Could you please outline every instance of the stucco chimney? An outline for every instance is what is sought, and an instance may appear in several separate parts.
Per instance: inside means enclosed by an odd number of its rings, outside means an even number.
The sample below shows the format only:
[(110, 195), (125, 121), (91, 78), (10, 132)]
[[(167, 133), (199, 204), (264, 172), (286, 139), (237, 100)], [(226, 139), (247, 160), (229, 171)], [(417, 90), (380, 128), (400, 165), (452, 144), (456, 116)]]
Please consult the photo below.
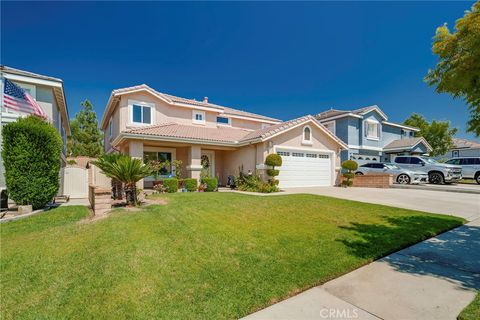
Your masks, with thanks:
[(203, 101), (204, 103), (208, 103), (208, 97), (204, 97)]

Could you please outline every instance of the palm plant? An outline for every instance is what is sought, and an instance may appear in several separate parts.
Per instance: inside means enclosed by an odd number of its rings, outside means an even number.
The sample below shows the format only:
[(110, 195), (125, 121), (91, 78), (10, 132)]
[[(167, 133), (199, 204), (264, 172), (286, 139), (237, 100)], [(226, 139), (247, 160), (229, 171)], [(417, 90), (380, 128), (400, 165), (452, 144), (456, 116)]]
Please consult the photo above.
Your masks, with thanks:
[(125, 186), (125, 191), (127, 202), (127, 204), (135, 205), (138, 204), (136, 184), (138, 181), (151, 174), (152, 170), (148, 164), (144, 164), (142, 160), (121, 154), (103, 154), (98, 160), (93, 163), (100, 168), (105, 175), (111, 178), (122, 182)]

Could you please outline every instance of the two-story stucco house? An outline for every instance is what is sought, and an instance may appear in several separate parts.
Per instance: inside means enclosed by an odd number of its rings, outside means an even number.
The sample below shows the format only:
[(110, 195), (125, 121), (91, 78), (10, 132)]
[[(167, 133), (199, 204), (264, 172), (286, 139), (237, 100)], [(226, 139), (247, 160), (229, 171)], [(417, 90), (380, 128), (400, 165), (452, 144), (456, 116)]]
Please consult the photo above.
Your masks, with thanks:
[[(64, 147), (61, 160), (62, 164), (62, 169), (59, 176), (61, 180), (59, 194), (63, 194), (63, 183), (64, 179), (63, 170), (66, 164), (66, 141), (67, 137), (70, 133), (69, 119), (63, 83), (61, 79), (55, 78), (13, 68), (5, 66), (0, 66), (1, 77), (9, 80), (17, 85), (27, 92), (38, 104), (58, 131), (62, 138), (64, 143)], [(2, 104), (0, 107), (0, 118), (1, 126), (14, 121), (20, 117), (28, 115), (26, 113), (22, 113), (6, 107)], [(5, 182), (3, 170), (3, 163), (0, 156), (0, 189), (5, 189)], [(0, 89), (3, 93), (3, 81), (1, 80)], [(1, 127), (0, 129), (0, 144), (1, 142)]]
[(420, 137), (415, 138), (414, 135), (420, 129), (401, 124), (389, 122), (387, 115), (377, 106), (375, 105), (354, 110), (339, 110), (333, 109), (317, 114), (316, 119), (320, 121), (326, 128), (348, 145), (348, 150), (342, 151), (341, 156), (342, 161), (349, 159), (354, 160), (361, 164), (368, 162), (388, 162), (393, 160), (395, 156), (399, 155), (418, 154), (428, 154), (432, 149), (425, 139)]
[[(146, 160), (182, 160), (184, 177), (199, 178), (202, 168), (209, 171), (210, 176), (219, 177), (219, 183), (225, 186), (229, 175), (238, 175), (241, 166), (245, 172), (258, 170), (259, 174), (265, 176), (264, 160), (269, 153), (278, 153), (284, 158), (279, 177), (281, 187), (320, 186), (329, 186), (335, 184), (340, 163), (339, 153), (348, 147), (312, 116), (307, 116), (285, 122), (272, 118), (211, 103), (206, 98), (201, 101), (183, 98), (159, 92), (146, 85), (140, 85), (112, 91), (103, 116), (101, 127), (105, 134), (105, 152), (120, 152)], [(142, 183), (147, 188), (152, 186), (152, 177), (144, 179)], [(170, 167), (165, 174), (171, 174), (176, 168)]]

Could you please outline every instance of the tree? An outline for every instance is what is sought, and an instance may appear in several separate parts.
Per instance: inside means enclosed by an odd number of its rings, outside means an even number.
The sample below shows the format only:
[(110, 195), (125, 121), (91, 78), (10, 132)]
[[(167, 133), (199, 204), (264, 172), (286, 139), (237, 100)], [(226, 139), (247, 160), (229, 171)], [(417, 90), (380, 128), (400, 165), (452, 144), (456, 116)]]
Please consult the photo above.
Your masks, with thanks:
[(436, 87), (437, 93), (450, 93), (455, 98), (463, 98), (469, 106), (470, 118), (467, 124), (467, 132), (473, 132), (476, 136), (480, 136), (480, 1), (474, 4), (471, 10), (466, 12), (463, 18), (457, 20), (455, 26), (455, 32), (452, 34), (446, 24), (437, 28), (432, 48), (433, 53), (437, 55), (439, 59), (435, 69), (429, 71), (425, 79), (428, 84)]
[(58, 132), (53, 125), (35, 116), (30, 116), (25, 118), (20, 118), (16, 121), (8, 124), (3, 128), (3, 148), (2, 153), (5, 169), (5, 179), (9, 197), (15, 201), (18, 205), (31, 205), (35, 209), (43, 208), (57, 194), (59, 187), (59, 176), (61, 161), (61, 154), (63, 147), (63, 142)]
[(355, 173), (354, 173), (358, 168), (358, 163), (352, 160), (345, 160), (341, 165), (342, 169), (346, 171), (346, 172), (341, 173), (344, 178), (342, 182), (342, 186), (347, 187), (348, 187), (352, 186), (353, 182), (353, 178), (355, 177)]
[(93, 109), (93, 107), (89, 100), (86, 100), (81, 103), (82, 108), (81, 109), (70, 122), (71, 132), (71, 136), (67, 144), (68, 150), (68, 154), (71, 156), (80, 156), (97, 157), (101, 155), (103, 151), (103, 136), (98, 127), (97, 115)]
[(436, 121), (434, 120), (430, 123), (420, 114), (413, 113), (409, 118), (404, 121), (404, 124), (411, 126), (416, 127), (420, 129), (420, 131), (415, 133), (415, 137), (424, 137), (426, 141), (430, 144), (433, 149), (430, 156), (438, 156), (444, 154), (453, 147), (453, 142), (452, 137), (459, 131), (455, 128), (450, 128), (450, 123), (447, 121)]
[(113, 179), (115, 179), (125, 184), (125, 190), (127, 203), (131, 205), (138, 205), (136, 184), (138, 181), (151, 174), (152, 170), (148, 164), (144, 164), (141, 159), (133, 158), (127, 155), (119, 154), (104, 154), (96, 161), (92, 163), (99, 167), (105, 175)]

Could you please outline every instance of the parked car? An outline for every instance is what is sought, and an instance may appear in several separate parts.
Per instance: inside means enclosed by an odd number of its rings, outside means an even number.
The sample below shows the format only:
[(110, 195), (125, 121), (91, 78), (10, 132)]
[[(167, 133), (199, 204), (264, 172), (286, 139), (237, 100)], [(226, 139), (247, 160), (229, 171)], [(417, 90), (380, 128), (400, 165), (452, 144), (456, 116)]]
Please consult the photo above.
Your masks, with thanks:
[(444, 163), (440, 163), (433, 159), (429, 157), (423, 156), (397, 156), (394, 161), (396, 165), (402, 168), (414, 171), (420, 171), (428, 174), (428, 179), (430, 183), (435, 184), (453, 183), (456, 182), (462, 178), (462, 167)]
[(454, 158), (445, 162), (448, 164), (459, 166), (462, 168), (462, 178), (467, 179), (474, 179), (480, 185), (480, 157), (462, 157), (460, 158)]
[(413, 184), (426, 183), (428, 179), (428, 175), (423, 172), (417, 172), (402, 168), (392, 163), (381, 163), (376, 162), (372, 163), (368, 163), (360, 166), (355, 173), (357, 175), (361, 175), (371, 173), (385, 173), (392, 174), (395, 182), (402, 184)]

